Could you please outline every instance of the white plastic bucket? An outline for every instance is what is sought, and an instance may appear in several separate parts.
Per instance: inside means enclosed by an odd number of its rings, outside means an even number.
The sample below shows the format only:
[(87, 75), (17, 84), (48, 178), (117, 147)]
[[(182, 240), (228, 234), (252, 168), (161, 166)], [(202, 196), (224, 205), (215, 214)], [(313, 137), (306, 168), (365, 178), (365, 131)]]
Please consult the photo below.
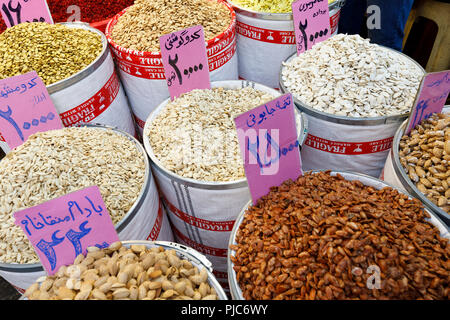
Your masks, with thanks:
[[(79, 22), (74, 22), (70, 23), (61, 23), (69, 28), (79, 28), (88, 30), (101, 36), (103, 46), (102, 53), (86, 68), (68, 78), (47, 86), (47, 89), (64, 126), (72, 126), (82, 122), (85, 123), (93, 122), (110, 126), (115, 127), (134, 136), (136, 135), (136, 131), (129, 105), (117, 73), (105, 35), (96, 29), (89, 26), (88, 24)], [(11, 151), (0, 134), (0, 146), (6, 153)]]
[[(430, 201), (415, 185), (410, 179), (400, 162), (399, 155), (399, 147), (402, 136), (403, 137), (407, 121), (405, 121), (398, 129), (395, 135), (393, 145), (387, 158), (381, 178), (385, 181), (411, 194), (418, 199), (431, 211), (442, 219), (448, 227), (450, 225), (450, 215)], [(443, 111), (443, 113), (450, 113), (450, 106), (446, 106)]]
[[(167, 99), (152, 112), (146, 122), (143, 138), (145, 148), (150, 158), (153, 171), (170, 218), (174, 235), (178, 242), (185, 244), (205, 254), (213, 264), (216, 276), (225, 288), (227, 285), (227, 243), (236, 218), (244, 205), (248, 202), (251, 197), (246, 179), (233, 182), (204, 182), (182, 177), (164, 168), (153, 152), (148, 137), (145, 133), (152, 122), (171, 100)], [(212, 88), (221, 87), (231, 89), (238, 89), (251, 86), (255, 89), (266, 92), (276, 97), (280, 96), (280, 92), (271, 88), (247, 81), (222, 81), (212, 82)], [(306, 138), (307, 127), (306, 118), (298, 112), (297, 126), (300, 133), (299, 142), (301, 146)]]
[[(143, 147), (135, 138), (128, 134), (115, 128), (107, 126), (92, 124), (83, 124), (79, 126), (93, 127), (99, 130), (105, 130), (112, 129), (119, 134), (123, 135), (134, 142), (140, 153), (144, 155), (146, 169), (146, 180), (145, 180), (138, 198), (133, 206), (119, 223), (115, 227), (121, 241), (133, 239), (140, 240), (148, 240), (173, 241), (173, 236), (169, 221), (159, 197), (156, 185), (147, 156)], [(41, 264), (10, 264), (0, 263), (0, 275), (21, 293), (40, 277), (46, 274)]]
[[(283, 61), (297, 51), (296, 46), (293, 20), (292, 19), (292, 13), (270, 13), (258, 12), (238, 6), (229, 0), (228, 1), (236, 12), (237, 23), (236, 27), (237, 35), (237, 53), (239, 61), (239, 78), (252, 81), (274, 88), (278, 88), (279, 82), (278, 76)], [(337, 0), (329, 5), (330, 20), (331, 28), (331, 34), (337, 34), (338, 30), (338, 24), (341, 10), (345, 2), (344, 0)]]
[[(294, 95), (294, 101), (298, 109), (305, 113), (308, 119), (308, 136), (302, 151), (302, 161), (305, 170), (320, 170), (324, 169), (339, 170), (363, 173), (376, 178), (380, 176), (382, 170), (393, 141), (395, 133), (403, 121), (407, 119), (409, 113), (399, 115), (368, 118), (353, 118), (325, 113), (314, 109), (298, 99)], [(283, 82), (282, 72), (280, 72), (279, 79), (281, 91), (285, 93), (289, 92)], [(402, 53), (396, 52), (415, 63), (425, 74), (425, 70), (416, 62)], [(297, 56), (294, 54), (286, 60), (286, 64)]]
[[(116, 44), (111, 36), (112, 31), (118, 20), (127, 11), (127, 8), (114, 17), (107, 26), (106, 32), (106, 36), (113, 51), (120, 74), (121, 79), (128, 97), (135, 120), (141, 133), (145, 125), (145, 121), (150, 113), (163, 101), (169, 97), (170, 95), (165, 77), (161, 54), (160, 52), (145, 52), (127, 49)], [(229, 9), (232, 18), (230, 26), (221, 34), (207, 42), (207, 52), (211, 81), (215, 81), (233, 79), (238, 79), (238, 61), (236, 53), (236, 35), (235, 31), (236, 21), (236, 16), (229, 4), (219, 1)]]
[[(367, 186), (371, 186), (379, 190), (385, 187), (391, 187), (402, 193), (407, 195), (411, 198), (409, 194), (382, 181), (365, 175), (350, 172), (334, 171), (330, 173), (333, 175), (339, 174), (349, 181), (358, 180)], [(236, 273), (233, 269), (234, 265), (230, 258), (236, 254), (236, 251), (229, 249), (227, 258), (228, 268), (228, 274), (230, 293), (233, 300), (245, 300), (243, 296), (242, 291), (237, 281)], [(450, 239), (450, 232), (440, 218), (426, 208), (425, 209), (430, 215), (429, 221), (439, 229), (441, 237)], [(237, 219), (231, 234), (229, 242), (229, 247), (236, 244), (236, 235), (248, 209), (252, 204), (250, 201), (244, 208)]]

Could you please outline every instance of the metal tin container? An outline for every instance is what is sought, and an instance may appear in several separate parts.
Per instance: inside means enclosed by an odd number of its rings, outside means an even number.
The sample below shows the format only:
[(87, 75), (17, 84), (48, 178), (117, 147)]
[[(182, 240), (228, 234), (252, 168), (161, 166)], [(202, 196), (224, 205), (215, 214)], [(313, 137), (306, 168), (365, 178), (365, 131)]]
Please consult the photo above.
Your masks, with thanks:
[[(100, 130), (112, 130), (116, 133), (124, 136), (135, 144), (137, 148), (142, 155), (145, 163), (145, 179), (138, 198), (132, 207), (115, 227), (120, 240), (138, 239), (141, 240), (160, 240), (173, 241), (173, 236), (170, 227), (169, 221), (163, 209), (159, 196), (148, 158), (142, 145), (132, 136), (125, 132), (113, 127), (103, 125), (88, 123), (90, 124), (80, 124), (76, 126), (94, 128)], [(38, 278), (46, 274), (40, 263), (30, 264), (4, 263), (0, 263), (0, 275), (12, 285), (21, 293)]]
[[(403, 121), (408, 118), (409, 113), (397, 115), (367, 118), (369, 117), (354, 118), (326, 113), (316, 110), (299, 99), (293, 94), (295, 104), (299, 110), (305, 113), (309, 123), (309, 133), (302, 154), (302, 160), (306, 170), (316, 170), (326, 169), (359, 172), (375, 177), (379, 177), (385, 162), (396, 131)], [(280, 90), (286, 94), (290, 90), (285, 86), (282, 73), (285, 65), (282, 65), (279, 75)], [(414, 63), (425, 75), (425, 70), (415, 61), (402, 53), (389, 48), (384, 47), (385, 49), (396, 53)], [(288, 63), (298, 55), (294, 53), (284, 63)]]
[[(251, 197), (246, 179), (229, 182), (215, 182), (199, 181), (178, 175), (166, 169), (154, 154), (146, 132), (152, 122), (171, 100), (167, 99), (152, 112), (146, 122), (143, 138), (145, 148), (151, 160), (151, 165), (172, 224), (172, 230), (177, 241), (194, 248), (204, 254), (212, 261), (217, 276), (222, 283), (227, 284), (226, 265), (226, 256), (228, 239), (235, 220), (238, 214)], [(281, 96), (279, 92), (273, 89), (253, 82), (236, 80), (222, 81), (212, 82), (212, 88), (222, 87), (229, 89), (238, 89), (251, 86), (255, 89), (271, 94), (275, 97)], [(308, 127), (306, 119), (302, 114), (298, 112), (299, 134), (299, 144), (303, 145)]]
[[(239, 78), (257, 82), (273, 88), (278, 88), (278, 73), (282, 63), (289, 56), (297, 51), (296, 46), (292, 12), (286, 13), (277, 13), (259, 12), (243, 7), (228, 0), (228, 2), (236, 12), (237, 24), (236, 28), (237, 32), (237, 53), (239, 61)], [(341, 8), (344, 6), (345, 0), (337, 0), (329, 5), (330, 24), (331, 28), (331, 34), (337, 34)]]
[[(366, 175), (356, 173), (340, 171), (333, 171), (330, 173), (334, 176), (339, 174), (349, 181), (360, 180), (365, 186), (371, 186), (379, 190), (385, 187), (390, 187), (397, 190), (399, 192), (407, 195), (411, 198), (409, 194), (400, 189), (386, 183), (385, 182)], [(236, 274), (233, 268), (234, 264), (231, 260), (231, 256), (235, 254), (234, 250), (229, 249), (227, 258), (228, 268), (228, 276), (231, 295), (233, 300), (245, 300), (236, 278)], [(439, 229), (441, 237), (450, 239), (450, 229), (445, 225), (441, 219), (426, 208), (425, 209), (430, 215), (429, 221)], [(236, 235), (245, 216), (247, 209), (253, 204), (250, 201), (241, 212), (233, 228), (229, 242), (229, 247), (232, 245), (236, 245)]]
[[(432, 212), (440, 217), (445, 222), (447, 226), (450, 226), (450, 215), (436, 205), (423, 194), (415, 185), (411, 180), (400, 162), (399, 153), (399, 146), (407, 124), (407, 119), (398, 129), (395, 135), (393, 145), (386, 163), (384, 175), (384, 180), (408, 192), (419, 200)], [(443, 113), (450, 113), (450, 106), (446, 106), (443, 110)]]

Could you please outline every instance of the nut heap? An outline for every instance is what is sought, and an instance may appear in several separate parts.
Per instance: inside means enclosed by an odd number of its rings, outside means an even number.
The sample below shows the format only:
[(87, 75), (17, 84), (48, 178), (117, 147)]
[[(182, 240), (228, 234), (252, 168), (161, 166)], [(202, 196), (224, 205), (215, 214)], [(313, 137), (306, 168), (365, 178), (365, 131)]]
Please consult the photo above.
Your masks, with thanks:
[(90, 247), (86, 256), (80, 254), (76, 259), (73, 265), (61, 267), (55, 275), (41, 277), (25, 291), (25, 297), (31, 300), (217, 300), (218, 296), (214, 288), (209, 285), (207, 272), (204, 267), (200, 270), (189, 261), (179, 258), (175, 250), (166, 250), (161, 247), (148, 248), (144, 245), (133, 245), (129, 248), (123, 247), (121, 242), (112, 243), (109, 248), (102, 250), (96, 247)]
[(144, 156), (137, 148), (135, 144), (126, 137), (111, 130), (82, 127), (75, 127), (38, 133), (29, 137), (26, 142), (9, 153), (0, 162), (0, 263), (38, 263), (39, 259), (23, 231), (19, 226), (15, 225), (14, 212), (37, 205), (50, 200), (81, 189), (95, 185), (99, 187), (103, 199), (114, 224), (119, 223), (137, 200), (142, 188), (145, 177), (145, 167)]
[[(295, 0), (232, 0), (232, 3), (240, 6), (246, 8), (259, 12), (282, 13), (288, 13), (292, 12), (292, 3)], [(329, 5), (330, 4), (336, 1), (334, 0), (328, 0)]]
[(231, 18), (230, 11), (221, 1), (211, 0), (192, 0), (188, 1), (178, 0), (136, 0), (118, 20), (112, 31), (111, 36), (116, 44), (129, 49), (148, 52), (160, 52), (159, 39), (161, 36), (197, 25), (203, 26), (206, 41), (212, 39), (225, 31), (231, 25)]
[(194, 90), (179, 97), (168, 103), (148, 127), (145, 133), (148, 137), (154, 154), (165, 168), (183, 177), (204, 181), (235, 181), (246, 178), (234, 121), (235, 117), (274, 99), (274, 96), (250, 87), (240, 89), (214, 88), (210, 90)]
[(447, 213), (450, 213), (450, 128), (450, 113), (445, 114), (435, 114), (414, 128), (409, 135), (403, 136), (400, 142), (400, 146), (399, 155), (401, 164), (412, 181), (420, 191), (431, 201)]
[(450, 244), (448, 239), (441, 238), (438, 229), (425, 219), (429, 216), (423, 209), (423, 205), (416, 199), (411, 199), (388, 186), (380, 190), (364, 185), (359, 181), (349, 181), (338, 175), (333, 177), (329, 172), (308, 173), (295, 181), (287, 181), (279, 187), (275, 187), (254, 206), (249, 207), (237, 232), (235, 245), (231, 246), (235, 253), (232, 258), (238, 282), (246, 300), (278, 299), (289, 300), (327, 299), (450, 299)]
[(71, 28), (64, 25), (57, 24), (37, 23), (23, 23), (8, 29), (0, 35), (0, 79), (3, 79), (22, 74), (35, 70), (47, 86), (67, 78), (82, 70), (92, 63), (100, 54), (103, 48), (102, 40), (99, 34), (80, 28)]
[(408, 58), (395, 51), (373, 44), (357, 35), (338, 34), (320, 43), (288, 62), (283, 63), (282, 74), (282, 80), (287, 90), (293, 94), (296, 98), (317, 111), (342, 116), (358, 118), (363, 117), (375, 117), (397, 115), (408, 113), (412, 106), (424, 72)]

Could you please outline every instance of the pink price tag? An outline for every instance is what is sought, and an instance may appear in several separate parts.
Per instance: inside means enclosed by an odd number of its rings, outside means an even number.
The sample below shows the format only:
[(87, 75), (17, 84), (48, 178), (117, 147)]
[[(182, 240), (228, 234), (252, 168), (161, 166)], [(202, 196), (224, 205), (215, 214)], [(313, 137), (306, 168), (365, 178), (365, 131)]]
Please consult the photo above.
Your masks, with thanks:
[(21, 23), (28, 22), (45, 22), (50, 24), (54, 23), (46, 0), (0, 0), (1, 12), (3, 18), (8, 28), (12, 27)]
[(254, 205), (263, 196), (268, 194), (271, 187), (280, 185), (285, 181), (290, 179), (295, 180), (302, 174), (298, 135), (296, 127), (295, 114), (292, 96), (291, 94), (286, 94), (264, 105), (258, 107), (235, 118), (235, 122), (246, 175)]
[(165, 35), (160, 38), (160, 45), (165, 75), (172, 100), (184, 93), (189, 92), (195, 89), (211, 89), (209, 69), (203, 27), (199, 25), (184, 30)]
[(405, 134), (409, 134), (414, 128), (424, 120), (429, 118), (433, 114), (442, 112), (443, 109), (450, 91), (450, 70), (426, 74), (422, 80), (418, 93), (407, 124)]
[(26, 74), (0, 80), (0, 131), (9, 147), (12, 149), (24, 143), (29, 136), (37, 132), (46, 131), (63, 128), (62, 123), (45, 85), (34, 70)]
[(296, 36), (297, 52), (298, 55), (312, 48), (317, 43), (327, 40), (331, 35), (331, 31), (329, 11), (328, 0), (299, 0), (292, 3), (292, 8), (295, 36)]
[(92, 186), (49, 201), (31, 208), (25, 209), (14, 213), (15, 223), (21, 227), (33, 246), (42, 264), (49, 275), (55, 274), (62, 265), (71, 265), (79, 254), (86, 254), (88, 247), (94, 246), (104, 248), (119, 240), (113, 223), (97, 186)]

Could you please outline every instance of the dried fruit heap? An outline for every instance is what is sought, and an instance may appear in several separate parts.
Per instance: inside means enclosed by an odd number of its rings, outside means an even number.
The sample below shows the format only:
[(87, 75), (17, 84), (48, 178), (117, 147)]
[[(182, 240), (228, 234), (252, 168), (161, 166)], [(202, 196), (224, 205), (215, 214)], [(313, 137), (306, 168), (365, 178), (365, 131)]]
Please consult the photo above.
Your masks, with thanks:
[[(364, 185), (359, 181), (347, 181), (341, 176), (334, 177), (325, 171), (317, 174), (309, 173), (294, 182), (290, 181), (274, 188), (254, 206), (249, 207), (236, 236), (236, 244), (231, 248), (237, 252), (232, 256), (237, 279), (245, 299), (340, 299), (450, 299), (450, 244), (448, 239), (441, 238), (437, 228), (425, 220), (428, 216), (418, 199), (409, 200), (407, 196), (391, 188), (379, 190)], [(380, 271), (379, 290), (374, 273)]]

